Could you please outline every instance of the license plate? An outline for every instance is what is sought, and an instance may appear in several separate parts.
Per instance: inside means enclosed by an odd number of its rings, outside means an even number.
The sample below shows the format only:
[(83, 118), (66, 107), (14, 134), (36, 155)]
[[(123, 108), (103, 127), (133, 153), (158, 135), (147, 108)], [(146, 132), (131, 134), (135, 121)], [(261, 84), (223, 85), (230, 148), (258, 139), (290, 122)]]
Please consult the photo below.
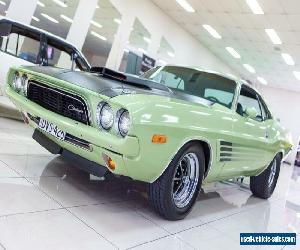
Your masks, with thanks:
[(48, 121), (41, 118), (38, 125), (40, 129), (44, 131), (61, 140), (64, 140), (65, 138), (66, 133), (58, 128), (57, 125), (54, 124), (49, 122)]

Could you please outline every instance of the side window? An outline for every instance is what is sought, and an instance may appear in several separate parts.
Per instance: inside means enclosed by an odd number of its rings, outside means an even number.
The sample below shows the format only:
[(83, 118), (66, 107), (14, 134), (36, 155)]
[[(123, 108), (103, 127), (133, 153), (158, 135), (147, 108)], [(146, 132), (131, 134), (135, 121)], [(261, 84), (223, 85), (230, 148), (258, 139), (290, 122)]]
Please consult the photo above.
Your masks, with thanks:
[(40, 42), (40, 41), (15, 33), (12, 33), (7, 36), (3, 37), (2, 38), (1, 51), (11, 55), (22, 59), (30, 62), (36, 64), (39, 52)]
[(57, 67), (62, 68), (66, 68), (70, 69), (72, 64), (71, 57), (70, 55), (65, 52), (53, 47), (49, 45), (48, 44), (47, 51), (48, 65)]
[(261, 109), (261, 105), (260, 104), (256, 93), (250, 89), (244, 86), (242, 86), (242, 87), (238, 101), (236, 113), (237, 112), (239, 115), (244, 116), (246, 115), (246, 109), (251, 108), (255, 108), (258, 114), (255, 119), (255, 120), (259, 121), (263, 121), (264, 117)]
[(267, 106), (261, 97), (259, 95), (260, 104), (262, 112), (263, 118), (265, 120), (272, 119), (272, 117), (267, 107)]
[(13, 33), (11, 34), (10, 35), (6, 37), (6, 44), (4, 48), (6, 50), (4, 51), (12, 55), (14, 55), (18, 52), (17, 51), (18, 35)]

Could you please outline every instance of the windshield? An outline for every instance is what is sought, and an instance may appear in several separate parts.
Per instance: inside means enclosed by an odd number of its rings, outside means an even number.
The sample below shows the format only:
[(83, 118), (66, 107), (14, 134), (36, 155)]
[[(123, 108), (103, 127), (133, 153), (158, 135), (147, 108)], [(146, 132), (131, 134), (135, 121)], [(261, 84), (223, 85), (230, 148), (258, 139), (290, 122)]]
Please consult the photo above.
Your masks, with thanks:
[(236, 87), (236, 83), (234, 81), (218, 75), (201, 71), (195, 69), (187, 68), (176, 66), (165, 66), (163, 67), (157, 67), (152, 69), (145, 73), (142, 77), (148, 79), (149, 79), (164, 85), (170, 88), (175, 92), (179, 93), (178, 92), (199, 97), (206, 99), (214, 103), (218, 103), (226, 107), (231, 108), (235, 92)]

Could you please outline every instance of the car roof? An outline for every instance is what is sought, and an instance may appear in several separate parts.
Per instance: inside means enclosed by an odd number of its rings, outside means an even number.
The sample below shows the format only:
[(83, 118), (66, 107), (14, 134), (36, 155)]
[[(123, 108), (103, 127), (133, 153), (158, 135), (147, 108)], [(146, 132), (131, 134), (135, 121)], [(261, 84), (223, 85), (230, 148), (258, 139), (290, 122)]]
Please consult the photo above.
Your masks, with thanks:
[(80, 50), (77, 49), (76, 46), (62, 38), (53, 34), (42, 29), (37, 28), (30, 25), (24, 24), (21, 23), (11, 19), (4, 17), (0, 17), (0, 24), (3, 23), (11, 24), (25, 30), (27, 30), (31, 32), (40, 34), (44, 34), (48, 37), (57, 42), (61, 43), (63, 46), (68, 47), (76, 51), (81, 57), (85, 59), (85, 60), (88, 64), (90, 67), (90, 65), (88, 61)]

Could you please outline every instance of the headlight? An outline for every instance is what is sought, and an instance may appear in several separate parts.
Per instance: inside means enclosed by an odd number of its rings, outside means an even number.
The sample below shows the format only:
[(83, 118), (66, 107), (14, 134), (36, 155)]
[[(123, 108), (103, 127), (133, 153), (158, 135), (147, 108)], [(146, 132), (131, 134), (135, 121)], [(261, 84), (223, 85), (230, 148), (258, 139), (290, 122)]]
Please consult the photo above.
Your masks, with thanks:
[(131, 122), (129, 114), (130, 113), (126, 110), (123, 109), (118, 112), (120, 112), (118, 122), (118, 130), (121, 136), (125, 137), (128, 133), (130, 128)]
[(106, 130), (110, 130), (113, 125), (114, 121), (114, 116), (113, 111), (109, 104), (102, 102), (98, 104), (97, 111), (97, 118), (98, 126)]
[(28, 78), (26, 74), (23, 74), (21, 78), (21, 90), (26, 97), (27, 95), (27, 90), (28, 82)]
[(28, 78), (26, 74), (21, 75), (19, 72), (15, 72), (13, 79), (13, 81), (12, 85), (14, 89), (18, 92), (22, 92), (26, 97), (27, 93), (28, 79)]
[(22, 85), (22, 81), (21, 76), (19, 72), (15, 72), (13, 80), (13, 86), (14, 88), (18, 93), (21, 89)]

